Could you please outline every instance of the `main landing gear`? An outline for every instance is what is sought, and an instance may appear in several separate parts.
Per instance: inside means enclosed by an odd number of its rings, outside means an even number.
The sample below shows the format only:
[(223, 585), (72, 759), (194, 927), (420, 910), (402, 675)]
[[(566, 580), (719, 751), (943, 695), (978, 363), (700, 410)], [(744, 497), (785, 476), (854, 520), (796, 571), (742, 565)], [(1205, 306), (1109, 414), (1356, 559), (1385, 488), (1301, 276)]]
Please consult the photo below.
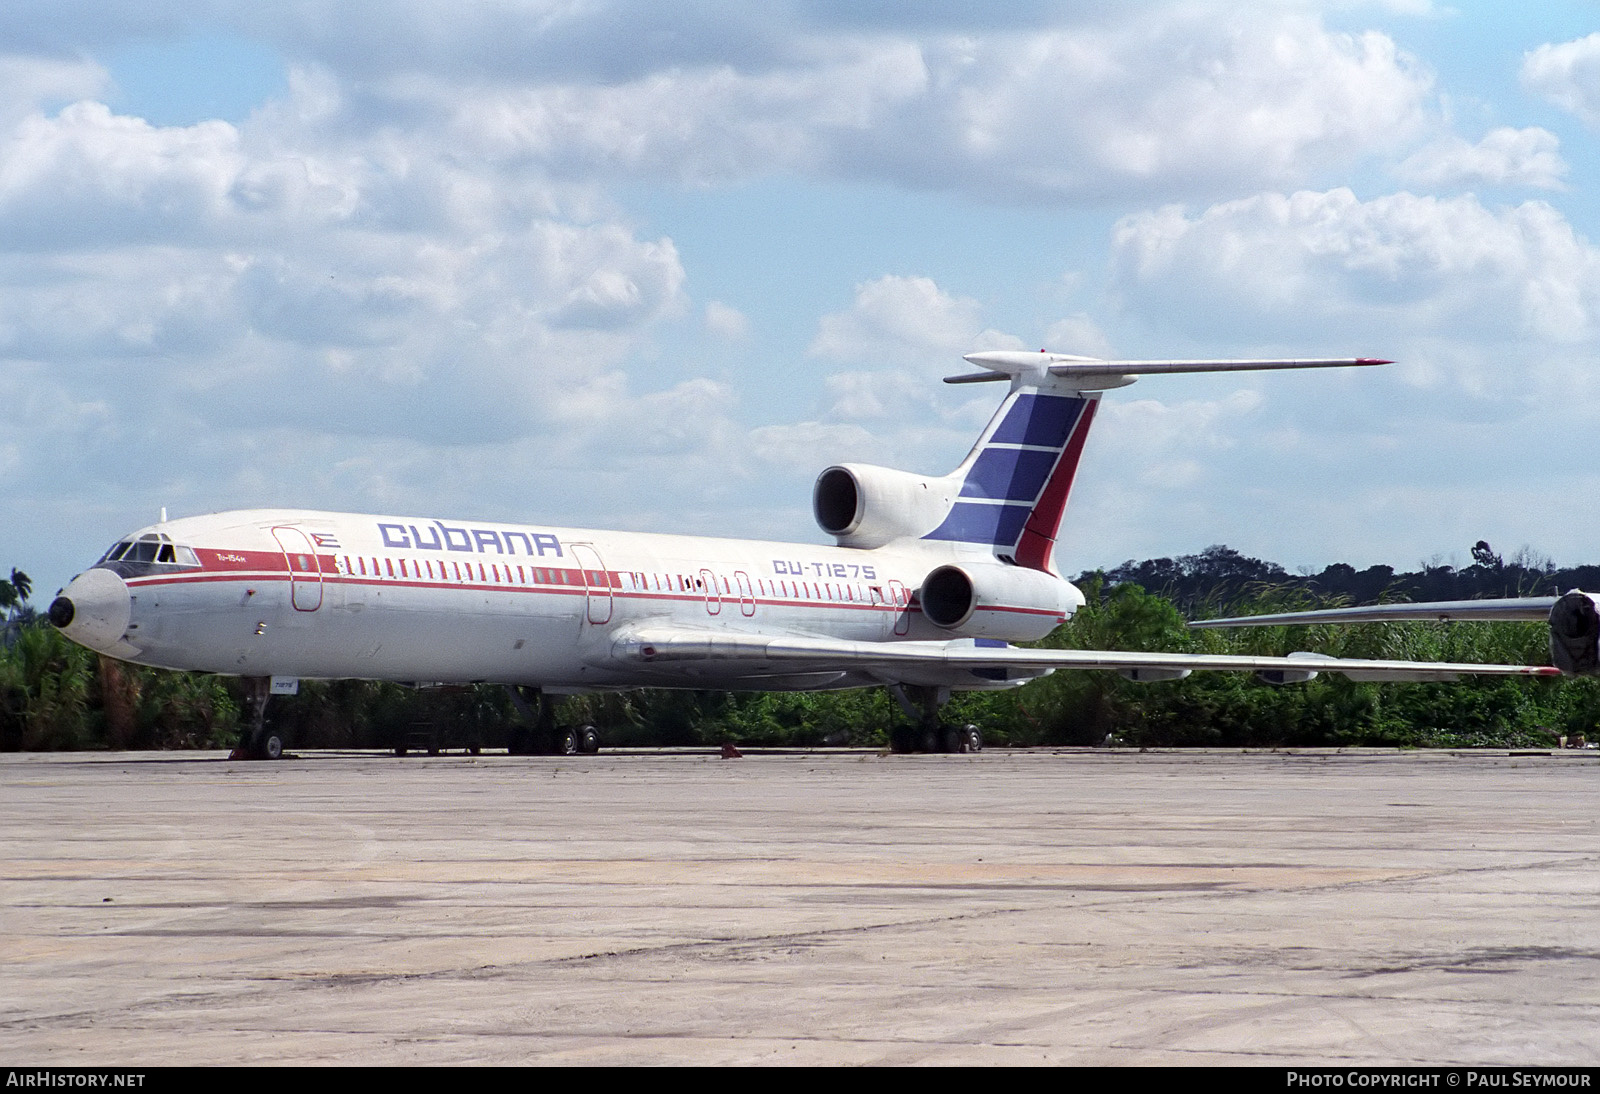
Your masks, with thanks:
[(241, 734), (240, 743), (229, 758), (277, 760), (281, 758), (287, 743), (285, 736), (279, 731), (265, 726), (266, 705), (270, 697), (270, 677), (244, 677), (247, 723)]
[(975, 725), (946, 724), (939, 719), (939, 711), (950, 698), (950, 688), (942, 687), (896, 684), (887, 688), (913, 723), (894, 726), (889, 733), (891, 751), (898, 753), (965, 753), (982, 751), (983, 743), (981, 730)]
[(512, 726), (508, 750), (513, 755), (555, 754), (560, 755), (591, 754), (599, 752), (600, 741), (597, 729), (593, 725), (556, 726), (554, 713), (555, 699), (543, 694), (541, 689), (508, 685), (508, 691), (523, 720)]

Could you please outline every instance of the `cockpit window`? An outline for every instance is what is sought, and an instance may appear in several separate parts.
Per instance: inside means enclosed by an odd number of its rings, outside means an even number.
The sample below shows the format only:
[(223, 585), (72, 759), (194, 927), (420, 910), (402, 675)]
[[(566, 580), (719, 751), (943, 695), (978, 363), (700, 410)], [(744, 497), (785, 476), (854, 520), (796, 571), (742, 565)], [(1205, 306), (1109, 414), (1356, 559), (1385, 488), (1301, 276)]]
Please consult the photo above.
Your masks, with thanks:
[(106, 566), (120, 572), (127, 571), (123, 576), (135, 576), (139, 573), (147, 573), (160, 566), (199, 568), (199, 558), (191, 548), (176, 544), (164, 533), (147, 533), (134, 539), (119, 541), (108, 550), (98, 565)]

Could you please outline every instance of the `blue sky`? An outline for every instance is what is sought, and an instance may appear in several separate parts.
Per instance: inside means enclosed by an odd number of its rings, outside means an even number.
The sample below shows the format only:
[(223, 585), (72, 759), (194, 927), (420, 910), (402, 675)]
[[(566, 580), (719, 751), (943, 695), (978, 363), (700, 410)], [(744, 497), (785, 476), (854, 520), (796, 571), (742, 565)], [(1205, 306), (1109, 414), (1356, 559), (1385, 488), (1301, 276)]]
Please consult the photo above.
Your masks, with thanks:
[(1600, 413), (1600, 257), (1595, 199), (1600, 98), (1600, 11), (1594, 4), (1224, 3), (876, 5), (396, 0), (282, 5), (67, 0), (0, 11), (0, 538), (0, 564), (31, 572), (42, 599), (118, 537), (158, 514), (281, 505), (814, 540), (809, 485), (823, 466), (846, 458), (942, 474), (963, 456), (997, 393), (939, 384), (972, 349), (1022, 347), (1125, 356), (1377, 355), (1398, 361), (1381, 372), (1153, 378), (1107, 397), (1068, 513), (1058, 560), (1066, 572), (1225, 544), (1293, 567), (1462, 560), (1479, 537), (1509, 555), (1525, 544), (1564, 563), (1598, 560), (1590, 437)]

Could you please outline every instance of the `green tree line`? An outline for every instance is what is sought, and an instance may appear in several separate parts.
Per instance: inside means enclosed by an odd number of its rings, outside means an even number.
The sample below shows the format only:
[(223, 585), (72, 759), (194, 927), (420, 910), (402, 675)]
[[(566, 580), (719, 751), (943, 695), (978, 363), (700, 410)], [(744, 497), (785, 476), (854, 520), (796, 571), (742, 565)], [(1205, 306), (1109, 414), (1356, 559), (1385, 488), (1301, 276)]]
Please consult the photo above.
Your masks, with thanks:
[[(1281, 595), (1296, 593), (1321, 602), (1373, 603), (1382, 600), (1409, 601), (1438, 601), (1502, 597), (1557, 595), (1571, 588), (1600, 589), (1600, 566), (1555, 567), (1549, 558), (1525, 546), (1507, 561), (1483, 540), (1471, 548), (1472, 564), (1458, 568), (1436, 560), (1422, 563), (1416, 571), (1400, 572), (1390, 565), (1375, 565), (1359, 571), (1345, 563), (1333, 563), (1318, 573), (1291, 574), (1275, 563), (1249, 557), (1223, 545), (1213, 546), (1193, 555), (1128, 562), (1099, 574), (1108, 585), (1135, 583), (1148, 591), (1160, 591), (1190, 615), (1245, 605), (1265, 588)], [(1096, 576), (1092, 571), (1079, 576), (1079, 583)]]
[[(1098, 744), (1110, 739), (1132, 746), (1524, 746), (1549, 744), (1556, 734), (1589, 734), (1600, 719), (1600, 679), (1465, 678), (1453, 683), (1363, 683), (1328, 674), (1303, 684), (1274, 686), (1242, 673), (1197, 673), (1183, 680), (1140, 685), (1108, 672), (1061, 671), (1012, 691), (959, 693), (946, 710), (947, 719), (980, 724), (991, 745)], [(245, 705), (241, 683), (235, 678), (149, 669), (102, 657), (71, 642), (27, 609), (25, 594), (8, 600), (0, 656), (0, 750), (219, 748), (236, 744)], [(1546, 633), (1543, 624), (1425, 623), (1190, 631), (1179, 602), (1243, 612), (1286, 610), (1329, 602), (1298, 580), (1238, 581), (1239, 555), (1211, 548), (1231, 574), (1211, 591), (1152, 588), (1124, 573), (1116, 583), (1097, 573), (1078, 578), (1089, 603), (1040, 645), (1064, 648), (1262, 654), (1307, 650), (1342, 657), (1547, 664)], [(904, 714), (882, 688), (821, 693), (737, 693), (652, 689), (566, 699), (557, 713), (562, 723), (593, 723), (608, 745), (881, 745)], [(431, 732), (447, 746), (502, 747), (518, 714), (506, 690), (492, 686), (416, 690), (372, 681), (302, 681), (299, 695), (274, 697), (268, 717), (299, 747), (391, 747)], [(1143, 574), (1154, 585), (1163, 567), (1149, 564)]]

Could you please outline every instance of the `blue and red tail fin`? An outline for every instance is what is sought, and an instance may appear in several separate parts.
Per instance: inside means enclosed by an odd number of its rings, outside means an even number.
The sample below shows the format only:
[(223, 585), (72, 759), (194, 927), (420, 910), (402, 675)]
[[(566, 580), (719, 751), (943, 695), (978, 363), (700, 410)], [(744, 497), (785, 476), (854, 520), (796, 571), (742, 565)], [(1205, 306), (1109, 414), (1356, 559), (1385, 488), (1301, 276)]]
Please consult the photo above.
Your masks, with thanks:
[(954, 476), (961, 481), (959, 495), (941, 524), (922, 538), (986, 545), (998, 556), (1027, 568), (1051, 571), (1053, 549), (1100, 393), (1060, 393), (1020, 384), (1012, 390)]
[(965, 359), (985, 371), (947, 378), (950, 383), (1009, 381), (1012, 388), (968, 457), (950, 477), (960, 483), (959, 492), (940, 525), (921, 537), (990, 547), (998, 557), (1024, 567), (1053, 572), (1053, 550), (1095, 411), (1103, 391), (1132, 384), (1141, 375), (1366, 366), (1390, 363), (1375, 358), (1237, 360), (1106, 360), (1046, 352), (992, 351), (968, 355)]

